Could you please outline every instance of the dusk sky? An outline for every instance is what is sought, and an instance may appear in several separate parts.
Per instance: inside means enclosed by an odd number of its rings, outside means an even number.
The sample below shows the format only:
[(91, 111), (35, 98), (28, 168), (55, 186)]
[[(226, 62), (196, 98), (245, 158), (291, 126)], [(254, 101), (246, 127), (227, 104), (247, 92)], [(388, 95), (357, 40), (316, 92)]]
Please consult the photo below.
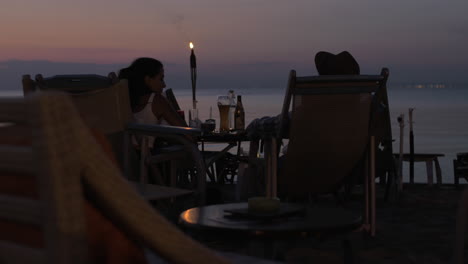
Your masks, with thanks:
[(116, 71), (140, 56), (154, 57), (164, 62), (168, 78), (174, 85), (186, 85), (189, 78), (189, 53), (188, 42), (193, 40), (198, 61), (200, 82), (209, 86), (221, 82), (230, 82), (236, 85), (272, 85), (278, 81), (283, 88), (289, 69), (296, 69), (301, 74), (316, 74), (313, 55), (322, 50), (337, 53), (347, 49), (360, 64), (362, 73), (379, 73), (382, 67), (390, 67), (390, 82), (429, 82), (468, 83), (468, 0), (438, 0), (387, 1), (369, 0), (237, 0), (233, 1), (211, 0), (135, 0), (131, 1), (85, 0), (1, 0), (0, 19), (0, 89), (18, 89), (21, 74), (102, 73), (112, 70)]

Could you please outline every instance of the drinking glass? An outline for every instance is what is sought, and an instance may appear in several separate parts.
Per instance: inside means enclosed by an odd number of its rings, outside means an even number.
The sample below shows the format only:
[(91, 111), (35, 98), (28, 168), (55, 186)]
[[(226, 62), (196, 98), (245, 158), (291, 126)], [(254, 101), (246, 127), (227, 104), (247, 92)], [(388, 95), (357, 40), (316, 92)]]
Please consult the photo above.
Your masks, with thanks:
[(198, 109), (189, 109), (189, 125), (190, 127), (199, 128), (201, 127), (201, 122), (198, 116)]
[(220, 129), (219, 127), (220, 132), (225, 132), (229, 131), (229, 118), (228, 120), (230, 105), (230, 100), (228, 96), (227, 95), (225, 96), (218, 96), (217, 102), (219, 110), (220, 116)]

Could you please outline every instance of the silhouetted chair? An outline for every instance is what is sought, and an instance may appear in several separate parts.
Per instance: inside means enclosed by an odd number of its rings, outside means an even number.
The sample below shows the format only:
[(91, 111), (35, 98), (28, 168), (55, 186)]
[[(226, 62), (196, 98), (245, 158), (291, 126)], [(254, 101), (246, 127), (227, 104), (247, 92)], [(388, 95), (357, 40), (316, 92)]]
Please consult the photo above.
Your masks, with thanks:
[(173, 92), (171, 88), (164, 90), (164, 92), (165, 96), (170, 103), (171, 105), (176, 111), (181, 110), (181, 109)]
[[(132, 123), (132, 115), (129, 101), (128, 88), (126, 80), (119, 81), (112, 72), (108, 77), (96, 75), (61, 75), (45, 78), (40, 75), (36, 75), (36, 81), (32, 81), (28, 75), (23, 76), (23, 87), (34, 87), (23, 89), (27, 91), (40, 91), (57, 90), (67, 92), (72, 98), (80, 113), (88, 125), (106, 135), (113, 147), (114, 151), (128, 178), (134, 180), (139, 178), (141, 194), (150, 200), (159, 199), (188, 194), (190, 191), (148, 184), (148, 166), (187, 157), (187, 155), (191, 155), (195, 163), (197, 175), (191, 175), (191, 188), (195, 190), (200, 202), (204, 204), (205, 196), (205, 167), (199, 151), (197, 145), (189, 141), (186, 137), (199, 135), (201, 131), (196, 129), (157, 125), (149, 125)], [(146, 136), (156, 136), (162, 138), (167, 138), (180, 142), (179, 146), (168, 149), (159, 149), (158, 154), (150, 155), (147, 144), (141, 143), (139, 158), (131, 146), (131, 135), (142, 135), (143, 140), (147, 140)], [(172, 174), (171, 187), (176, 187), (176, 180)]]
[(85, 201), (89, 201), (136, 243), (152, 251), (159, 257), (169, 263), (228, 263), (228, 261), (184, 234), (151, 207), (122, 176), (119, 169), (111, 159), (106, 155), (82, 120), (67, 94), (46, 92), (33, 94), (23, 99), (0, 99), (0, 123), (7, 122), (14, 124), (17, 130), (7, 130), (7, 134), (22, 133), (31, 139), (31, 144), (21, 145), (12, 145), (8, 143), (0, 143), (0, 171), (16, 175), (19, 185), (30, 175), (35, 175), (34, 187), (38, 189), (38, 195), (36, 199), (15, 196), (7, 193), (0, 193), (0, 223), (11, 227), (19, 232), (24, 231), (21, 226), (33, 236), (39, 235), (42, 239), (38, 243), (44, 245), (36, 247), (27, 246), (14, 241), (19, 239), (27, 240), (27, 237), (4, 237), (4, 232), (0, 233), (0, 263), (95, 263), (90, 254), (91, 248), (86, 232), (89, 223), (84, 213)]
[[(277, 139), (289, 138), (287, 152), (284, 157), (284, 163), (278, 174), (278, 192), (280, 196), (293, 197), (334, 192), (344, 185), (346, 178), (362, 159), (365, 158), (364, 181), (365, 211), (364, 226), (373, 237), (375, 233), (375, 136), (376, 127), (373, 122), (375, 110), (378, 106), (379, 101), (376, 96), (385, 85), (388, 75), (388, 69), (383, 69), (381, 75), (346, 75), (315, 76), (297, 77), (295, 71), (291, 71), (282, 111)], [(275, 143), (273, 150), (277, 149)]]
[(456, 217), (455, 237), (454, 241), (453, 264), (459, 264), (466, 263), (466, 259), (465, 254), (467, 247), (466, 243), (468, 235), (468, 228), (467, 230), (468, 222), (468, 188), (465, 188), (461, 195), (458, 206)]
[(387, 201), (392, 188), (397, 188), (396, 173), (396, 160), (393, 151), (393, 141), (390, 116), (390, 107), (388, 99), (387, 87), (383, 84), (375, 95), (373, 114), (372, 121), (373, 119), (373, 134), (375, 137), (375, 155), (376, 177), (380, 179), (380, 182), (386, 184), (385, 199)]
[(459, 185), (459, 178), (464, 178), (467, 182), (468, 180), (468, 153), (457, 153), (457, 158), (453, 160), (454, 177), (454, 181), (455, 185)]

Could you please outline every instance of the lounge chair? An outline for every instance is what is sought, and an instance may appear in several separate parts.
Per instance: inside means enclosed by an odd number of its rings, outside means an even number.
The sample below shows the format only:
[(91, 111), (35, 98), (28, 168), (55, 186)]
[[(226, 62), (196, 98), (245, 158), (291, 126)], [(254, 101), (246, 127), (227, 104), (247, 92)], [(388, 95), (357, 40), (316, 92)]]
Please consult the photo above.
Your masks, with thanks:
[[(293, 69), (290, 74), (281, 115), (279, 129), (273, 142), (272, 151), (276, 152), (269, 162), (275, 167), (279, 143), (284, 138), (289, 138), (287, 152), (284, 157), (284, 162), (277, 178), (278, 195), (285, 197), (304, 196), (312, 194), (332, 193), (342, 187), (346, 178), (362, 159), (365, 158), (365, 177), (364, 184), (365, 204), (364, 227), (374, 236), (375, 230), (375, 127), (373, 123), (374, 117), (379, 101), (375, 95), (379, 95), (379, 90), (385, 87), (388, 76), (388, 69), (383, 69), (380, 75), (334, 76), (314, 76), (298, 77)], [(269, 189), (274, 191), (276, 183), (271, 179)], [(270, 173), (275, 173), (274, 168)]]
[[(23, 99), (0, 99), (0, 122), (11, 122), (16, 130), (6, 130), (11, 136), (21, 133), (30, 137), (32, 142), (21, 146), (4, 143), (0, 143), (0, 172), (15, 173), (19, 184), (30, 174), (35, 175), (36, 182), (34, 186), (39, 190), (37, 198), (26, 198), (4, 193), (0, 193), (0, 223), (5, 223), (9, 226), (16, 226), (16, 231), (30, 230), (30, 235), (40, 234), (42, 246), (33, 247), (13, 242), (1, 232), (0, 239), (0, 263), (93, 263), (88, 242), (86, 221), (84, 211), (85, 200), (91, 203), (135, 243), (150, 250), (169, 263), (227, 263), (228, 261), (185, 235), (152, 208), (121, 175), (119, 168), (104, 152), (83, 122), (68, 96), (56, 93), (38, 93)], [(12, 240), (19, 239), (27, 239), (27, 237), (13, 237)]]
[[(190, 154), (195, 162), (196, 175), (191, 175), (191, 188), (196, 190), (196, 195), (200, 203), (205, 203), (205, 167), (197, 146), (191, 142), (187, 140), (186, 136), (196, 136), (202, 132), (197, 129), (173, 127), (169, 126), (136, 124), (132, 122), (132, 117), (128, 95), (128, 88), (126, 80), (118, 81), (114, 73), (110, 73), (108, 77), (96, 75), (59, 75), (44, 79), (41, 75), (37, 75), (34, 82), (29, 75), (23, 76), (23, 83), (24, 91), (44, 91), (57, 90), (67, 92), (72, 98), (79, 111), (89, 126), (106, 135), (112, 145), (118, 160), (124, 170), (127, 177), (132, 180), (140, 179), (140, 192), (149, 200), (154, 200), (174, 196), (187, 195), (190, 191), (148, 184), (148, 165), (169, 162), (175, 172), (176, 165), (175, 161), (182, 158), (186, 158)], [(181, 145), (167, 149), (160, 149), (159, 154), (151, 155), (147, 147), (141, 147), (138, 158), (131, 145), (131, 135), (155, 136), (178, 141)], [(175, 173), (170, 175), (170, 187), (176, 187)], [(141, 146), (147, 146), (143, 142)], [(134, 165), (139, 163), (139, 167)]]

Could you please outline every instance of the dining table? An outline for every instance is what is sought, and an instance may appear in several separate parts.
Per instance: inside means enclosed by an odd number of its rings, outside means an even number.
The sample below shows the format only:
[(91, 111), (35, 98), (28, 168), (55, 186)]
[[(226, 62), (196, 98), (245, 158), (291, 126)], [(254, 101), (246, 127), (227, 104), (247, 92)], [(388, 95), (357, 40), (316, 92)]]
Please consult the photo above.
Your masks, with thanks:
[[(226, 132), (212, 131), (203, 131), (201, 135), (197, 139), (200, 145), (207, 170), (208, 176), (211, 182), (223, 183), (227, 180), (232, 183), (236, 175), (236, 171), (242, 156), (241, 146), (242, 142), (250, 141), (245, 131), (241, 130), (242, 131), (230, 131)], [(206, 151), (206, 144), (214, 144), (219, 145), (220, 150), (212, 151)], [(236, 154), (231, 154), (230, 150), (237, 146)], [(225, 179), (228, 174), (232, 177)]]

